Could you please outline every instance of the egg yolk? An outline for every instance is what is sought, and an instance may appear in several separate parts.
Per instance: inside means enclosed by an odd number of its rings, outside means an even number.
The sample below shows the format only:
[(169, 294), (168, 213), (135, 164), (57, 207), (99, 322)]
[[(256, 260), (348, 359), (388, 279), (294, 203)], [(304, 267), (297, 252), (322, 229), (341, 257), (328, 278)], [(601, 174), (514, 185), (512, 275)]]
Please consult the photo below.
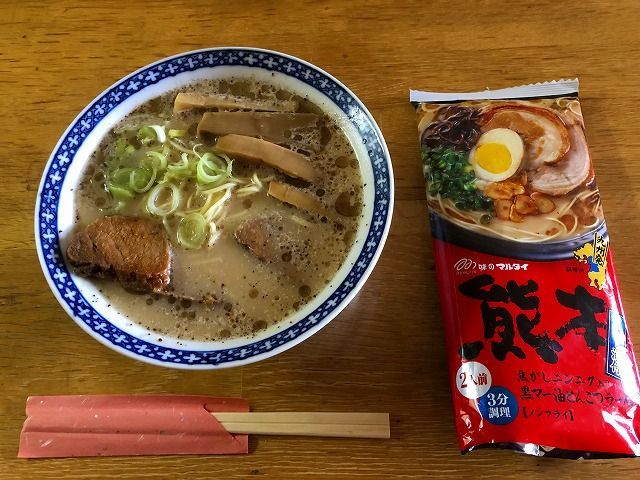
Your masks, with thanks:
[(496, 143), (486, 143), (477, 147), (475, 155), (476, 163), (482, 167), (485, 170), (492, 173), (501, 173), (506, 171), (511, 166), (512, 160), (510, 152), (508, 148), (502, 144)]

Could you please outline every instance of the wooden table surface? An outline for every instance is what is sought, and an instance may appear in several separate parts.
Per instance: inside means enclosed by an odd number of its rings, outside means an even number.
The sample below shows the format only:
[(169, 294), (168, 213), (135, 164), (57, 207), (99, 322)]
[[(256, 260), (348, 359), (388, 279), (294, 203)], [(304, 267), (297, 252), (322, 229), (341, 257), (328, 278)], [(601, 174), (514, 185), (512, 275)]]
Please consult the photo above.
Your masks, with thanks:
[[(559, 1), (323, 2), (196, 2), (166, 1), (122, 2), (4, 1), (0, 23), (0, 284), (0, 479), (166, 478), (478, 478), (576, 478), (607, 475), (639, 479), (638, 464), (631, 459), (581, 462), (532, 458), (505, 451), (481, 451), (460, 457), (456, 440), (413, 111), (407, 100), (409, 88), (461, 90), (508, 86), (549, 79), (579, 76), (588, 134), (613, 243), (631, 331), (640, 346), (640, 280), (637, 275), (640, 229), (640, 166), (639, 11), (637, 1), (598, 2), (583, 0), (578, 6)], [(384, 253), (366, 285), (348, 308), (326, 328), (296, 348), (257, 364), (228, 370), (191, 372), (164, 369), (128, 359), (90, 339), (63, 311), (48, 288), (36, 259), (32, 223), (35, 197), (43, 167), (58, 138), (75, 115), (102, 90), (126, 74), (161, 57), (197, 48), (234, 45), (270, 48), (302, 57), (338, 77), (364, 101), (381, 127), (392, 155), (396, 185), (396, 201), (393, 222)], [(391, 411), (392, 437), (390, 441), (269, 437), (251, 438), (249, 456), (189, 456), (25, 461), (15, 459), (26, 397), (33, 394), (96, 394), (101, 393), (172, 393), (244, 396), (255, 410)]]

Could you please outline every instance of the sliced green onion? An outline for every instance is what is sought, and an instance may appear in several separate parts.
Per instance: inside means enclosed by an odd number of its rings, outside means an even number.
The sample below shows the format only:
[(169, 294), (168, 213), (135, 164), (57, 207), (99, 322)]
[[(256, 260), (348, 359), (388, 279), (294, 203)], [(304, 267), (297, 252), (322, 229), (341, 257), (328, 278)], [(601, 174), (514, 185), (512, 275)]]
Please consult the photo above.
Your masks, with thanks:
[(190, 163), (189, 157), (190, 156), (185, 153), (183, 153), (180, 157), (180, 161), (169, 165), (167, 165), (167, 170), (172, 171), (170, 172), (175, 172), (179, 170), (187, 170), (189, 167), (189, 161)]
[(148, 126), (144, 126), (138, 130), (137, 135), (138, 140), (143, 144), (149, 144), (157, 140), (157, 136), (155, 130)]
[(109, 185), (108, 187), (109, 191), (114, 198), (121, 201), (127, 201), (133, 198), (134, 194), (130, 190), (114, 185)]
[(161, 143), (165, 143), (167, 139), (167, 138), (164, 127), (159, 125), (153, 125), (150, 127), (155, 130), (158, 142)]
[[(178, 187), (172, 183), (161, 183), (157, 185), (149, 192), (146, 204), (148, 210), (152, 215), (165, 216), (170, 214), (176, 211), (180, 203), (180, 199), (181, 195)], [(160, 196), (167, 188), (171, 193), (171, 202), (163, 205), (157, 205), (157, 201)]]
[(183, 153), (181, 155), (181, 159), (180, 163), (176, 163), (168, 166), (168, 169), (175, 171), (187, 169), (191, 169), (191, 159), (189, 158), (189, 154)]
[(130, 190), (130, 177), (133, 170), (132, 168), (117, 168), (107, 172), (107, 188), (113, 197), (118, 200), (127, 201), (134, 197), (134, 193)]
[(177, 230), (177, 240), (179, 244), (188, 249), (197, 249), (201, 247), (206, 237), (207, 229), (207, 223), (203, 215), (197, 213), (191, 213), (180, 220)]
[(144, 167), (133, 169), (130, 174), (129, 184), (131, 189), (132, 190), (138, 193), (143, 193), (149, 190), (155, 183), (157, 173), (157, 169), (154, 164), (151, 169)]
[(168, 158), (170, 154), (170, 150), (168, 146), (165, 146), (161, 152), (155, 151), (150, 151), (145, 154), (151, 160), (153, 165), (159, 170), (163, 170), (167, 168)]
[(168, 136), (171, 138), (183, 137), (184, 136), (187, 134), (187, 130), (175, 129), (170, 129), (168, 132)]
[(128, 167), (120, 167), (108, 171), (107, 174), (108, 179), (108, 183), (118, 186), (123, 187), (128, 187), (129, 183), (129, 178), (130, 174), (133, 169)]
[(181, 161), (177, 163), (167, 165), (167, 171), (162, 181), (165, 182), (173, 180), (182, 180), (188, 178), (193, 177), (195, 164), (189, 157), (190, 156), (184, 152), (181, 156)]
[(206, 162), (208, 166), (218, 170), (225, 171), (228, 169), (228, 164), (225, 158), (219, 155), (217, 155), (211, 152), (206, 152), (198, 157), (203, 161)]
[(231, 176), (232, 170), (232, 161), (227, 157), (226, 159), (221, 156), (216, 155), (210, 152), (208, 152), (200, 156), (197, 166), (196, 174), (197, 182), (201, 185), (207, 185), (220, 183)]
[(154, 142), (163, 143), (166, 141), (166, 134), (163, 126), (157, 125), (152, 125), (148, 126), (145, 126), (139, 129), (137, 133), (137, 137), (140, 142), (145, 145), (150, 144)]
[(115, 142), (114, 147), (115, 155), (118, 160), (125, 160), (129, 158), (135, 151), (135, 147), (129, 143), (129, 141), (124, 137), (119, 137)]
[[(106, 177), (106, 185), (120, 209), (142, 194), (147, 194), (141, 204), (150, 214), (161, 218), (168, 234), (184, 248), (191, 249), (201, 248), (204, 244), (213, 245), (219, 237), (221, 232), (216, 223), (226, 216), (226, 204), (234, 192), (241, 191), (247, 195), (263, 188), (265, 180), (255, 174), (250, 178), (237, 178), (232, 175), (232, 159), (217, 151), (200, 144), (187, 148), (188, 142), (179, 138), (188, 135), (188, 130), (168, 129), (160, 125), (147, 125), (137, 129), (122, 128), (122, 134), (113, 145), (114, 153), (108, 162), (109, 167)], [(129, 141), (131, 132), (135, 132), (142, 145), (139, 152)]]

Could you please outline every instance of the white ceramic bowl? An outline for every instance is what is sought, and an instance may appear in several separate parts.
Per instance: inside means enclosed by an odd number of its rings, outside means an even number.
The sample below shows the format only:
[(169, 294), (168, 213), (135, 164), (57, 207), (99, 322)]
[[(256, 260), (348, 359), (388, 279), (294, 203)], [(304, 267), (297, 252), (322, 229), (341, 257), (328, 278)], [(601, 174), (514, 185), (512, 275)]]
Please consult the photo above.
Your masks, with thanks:
[[(372, 116), (354, 94), (334, 77), (309, 63), (285, 54), (261, 49), (233, 47), (198, 50), (162, 59), (127, 76), (104, 91), (81, 112), (62, 135), (45, 167), (38, 193), (35, 210), (35, 233), (37, 250), (44, 274), (55, 296), (66, 311), (86, 332), (105, 345), (132, 358), (167, 367), (194, 369), (220, 368), (241, 365), (264, 359), (292, 347), (317, 332), (337, 315), (359, 291), (372, 270), (383, 247), (391, 220), (393, 201), (393, 177), (389, 153), (382, 135)], [(110, 306), (91, 280), (74, 275), (65, 263), (64, 248), (74, 226), (74, 189), (89, 158), (103, 137), (118, 121), (145, 101), (198, 79), (227, 77), (233, 75), (268, 80), (308, 98), (339, 119), (357, 155), (364, 183), (364, 214), (353, 245), (345, 262), (332, 281), (315, 299), (289, 318), (261, 332), (258, 336), (214, 342), (186, 341), (164, 336), (159, 344), (157, 335), (132, 322)]]

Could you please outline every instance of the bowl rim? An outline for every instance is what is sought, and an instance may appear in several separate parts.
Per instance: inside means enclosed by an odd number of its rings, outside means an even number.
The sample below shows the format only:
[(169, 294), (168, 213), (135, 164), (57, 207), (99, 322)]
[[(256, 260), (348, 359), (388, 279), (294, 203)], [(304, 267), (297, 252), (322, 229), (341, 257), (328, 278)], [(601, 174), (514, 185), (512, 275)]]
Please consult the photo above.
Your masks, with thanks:
[[(44, 167), (36, 198), (34, 216), (34, 229), (37, 254), (43, 273), (52, 292), (65, 311), (84, 331), (107, 347), (136, 360), (163, 367), (192, 370), (229, 368), (253, 363), (273, 356), (297, 345), (324, 327), (344, 309), (361, 289), (377, 263), (387, 238), (393, 214), (394, 196), (394, 179), (390, 154), (383, 135), (374, 118), (361, 100), (347, 87), (335, 77), (316, 65), (289, 54), (273, 50), (251, 47), (230, 46), (205, 48), (183, 52), (156, 60), (121, 78), (98, 94), (70, 123), (58, 140)], [(147, 86), (157, 83), (154, 78), (152, 83), (144, 85), (121, 100), (114, 96), (115, 102), (93, 125), (85, 116), (102, 101), (108, 102), (110, 96), (137, 82), (132, 79), (143, 79), (142, 73), (152, 73), (155, 68), (208, 54), (210, 59), (223, 53), (240, 55), (239, 60), (246, 59), (248, 63), (237, 63), (232, 66), (247, 66), (278, 72), (302, 81), (328, 98), (349, 117), (348, 114), (325, 89), (319, 88), (291, 72), (260, 65), (253, 54), (273, 61), (275, 56), (280, 64), (287, 60), (290, 67), (294, 62), (327, 81), (341, 95), (340, 91), (345, 92), (347, 101), (354, 104), (366, 117), (367, 127), (377, 144), (367, 150), (374, 172), (374, 203), (379, 203), (385, 221), (376, 220), (376, 204), (373, 209), (369, 229), (364, 236), (359, 255), (345, 278), (312, 313), (273, 335), (259, 340), (251, 339), (245, 344), (224, 350), (201, 351), (185, 349), (184, 352), (191, 352), (191, 357), (218, 352), (240, 351), (263, 342), (268, 342), (277, 336), (289, 338), (272, 347), (266, 348), (263, 352), (228, 360), (198, 363), (185, 357), (188, 362), (169, 361), (160, 354), (160, 350), (173, 351), (173, 349), (144, 340), (138, 339), (130, 333), (119, 329), (93, 309), (72, 280), (65, 257), (60, 250), (58, 234), (58, 204), (67, 169), (86, 137), (104, 118), (112, 109)], [(110, 327), (134, 339), (133, 343), (138, 345), (125, 348), (107, 334), (100, 333), (89, 324), (101, 320), (108, 323)], [(76, 151), (62, 150), (63, 144), (68, 141), (71, 133), (85, 130), (85, 125), (80, 126), (83, 119), (88, 123), (84, 137), (76, 146)], [(182, 72), (229, 65), (210, 62), (208, 66), (179, 70), (159, 79), (170, 78)], [(76, 302), (73, 292), (67, 289), (63, 295), (64, 282), (74, 287), (80, 297), (74, 305), (70, 305), (70, 301)], [(332, 298), (346, 284), (349, 291), (336, 302)], [(158, 357), (143, 354), (148, 349), (146, 345), (157, 346)], [(357, 276), (357, 283), (348, 280), (357, 266), (365, 268)], [(84, 314), (88, 308), (87, 320), (80, 319), (75, 311), (76, 305)], [(309, 324), (299, 333), (288, 334), (305, 321)], [(43, 240), (50, 243), (51, 252), (46, 259)], [(377, 242), (367, 241), (374, 229), (378, 238)], [(387, 176), (379, 178), (375, 171), (376, 166)], [(379, 187), (385, 188), (384, 197), (378, 199)], [(54, 221), (48, 225), (45, 221), (49, 214)], [(365, 249), (369, 249), (366, 261), (362, 259)], [(43, 203), (43, 196), (46, 190), (48, 203)], [(47, 206), (52, 210), (42, 211), (43, 205)], [(60, 264), (65, 270), (58, 269), (51, 273)], [(63, 173), (62, 178), (58, 174), (59, 170)], [(59, 190), (54, 190), (57, 182)], [(373, 154), (377, 154), (376, 163)], [(82, 310), (80, 304), (87, 308)]]

